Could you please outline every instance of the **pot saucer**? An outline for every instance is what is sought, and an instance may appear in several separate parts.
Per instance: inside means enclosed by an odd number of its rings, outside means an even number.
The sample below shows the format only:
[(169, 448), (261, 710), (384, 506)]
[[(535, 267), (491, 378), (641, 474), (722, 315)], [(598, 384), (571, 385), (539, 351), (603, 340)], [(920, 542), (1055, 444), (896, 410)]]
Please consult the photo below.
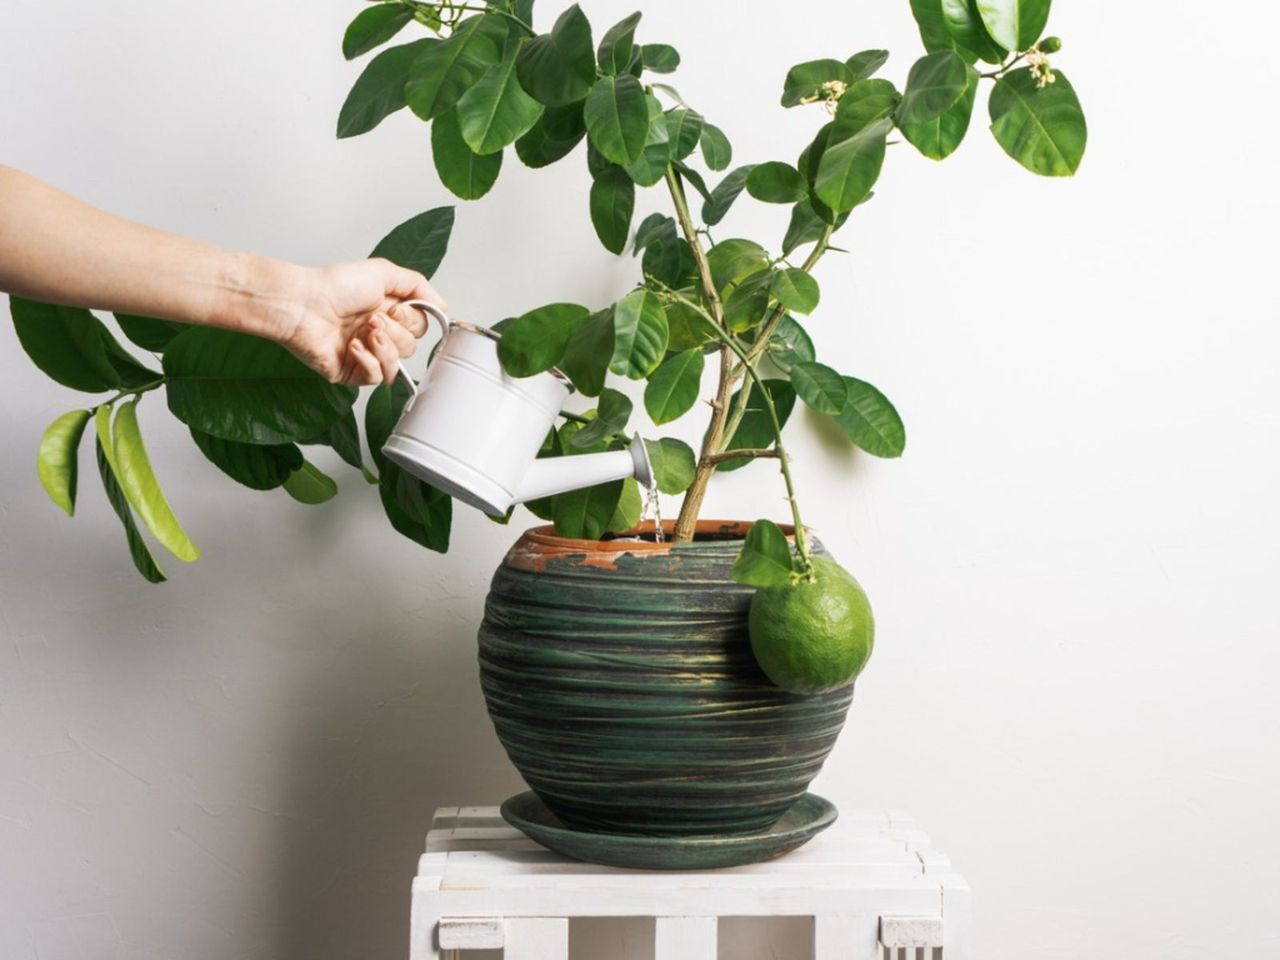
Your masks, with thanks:
[(770, 829), (746, 834), (723, 834), (688, 837), (601, 833), (578, 830), (565, 826), (533, 792), (529, 791), (509, 798), (500, 808), (503, 818), (533, 840), (553, 851), (586, 862), (625, 867), (658, 870), (682, 870), (709, 869), (747, 864), (774, 858), (801, 846), (835, 821), (838, 812), (831, 802), (807, 792)]

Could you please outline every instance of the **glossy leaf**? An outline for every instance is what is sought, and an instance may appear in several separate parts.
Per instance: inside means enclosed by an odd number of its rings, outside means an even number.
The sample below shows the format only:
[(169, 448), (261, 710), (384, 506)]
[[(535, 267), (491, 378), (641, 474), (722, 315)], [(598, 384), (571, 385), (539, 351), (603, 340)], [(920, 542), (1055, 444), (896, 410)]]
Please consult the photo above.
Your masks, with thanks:
[(291, 472), (283, 484), (283, 489), (295, 500), (306, 505), (316, 505), (324, 503), (336, 496), (338, 491), (335, 481), (310, 462), (304, 460), (301, 467)]
[(769, 271), (762, 270), (746, 278), (732, 288), (725, 300), (724, 309), (724, 323), (734, 333), (741, 333), (763, 322), (766, 313), (769, 309), (769, 288), (772, 278)]
[(623, 75), (616, 77), (604, 77), (596, 81), (584, 105), (584, 118), (590, 140), (603, 156), (614, 163), (625, 166), (636, 161), (646, 145), (650, 121), (649, 106), (643, 87), (633, 75)]
[(889, 51), (880, 49), (872, 49), (862, 51), (852, 56), (845, 62), (854, 81), (865, 79), (874, 75), (887, 61), (889, 57)]
[(832, 59), (820, 59), (799, 64), (791, 68), (784, 81), (784, 89), (781, 100), (782, 107), (793, 107), (807, 102), (826, 98), (828, 85), (837, 84), (846, 86), (852, 83), (855, 79), (851, 70), (845, 63)]
[(518, 76), (524, 89), (538, 101), (548, 106), (562, 106), (583, 100), (591, 89), (596, 76), (592, 36), (590, 24), (578, 5), (574, 4), (560, 15), (550, 33), (536, 37), (522, 46), (517, 61)]
[(78, 446), (91, 415), (90, 411), (81, 409), (64, 413), (52, 422), (43, 435), (38, 449), (37, 470), (41, 484), (51, 500), (69, 516), (73, 516), (77, 489), (78, 465)]
[(163, 352), (173, 338), (186, 329), (187, 325), (170, 321), (138, 316), (116, 313), (114, 316), (124, 335), (133, 343), (143, 349), (157, 353)]
[(843, 379), (835, 370), (816, 362), (803, 362), (792, 366), (790, 373), (790, 382), (795, 388), (798, 396), (810, 407), (821, 414), (836, 415), (842, 412), (848, 400), (848, 388)]
[(838, 103), (835, 119), (827, 129), (827, 138), (815, 140), (818, 151), (817, 160), (819, 164), (827, 148), (863, 130), (877, 121), (892, 116), (898, 108), (901, 98), (893, 84), (886, 80), (874, 78), (855, 82)]
[(500, 16), (488, 14), (465, 20), (448, 39), (429, 46), (415, 61), (403, 91), (404, 98), (415, 114), (423, 120), (432, 120), (450, 110), (493, 64), (500, 61), (507, 28)]
[(553, 303), (533, 310), (519, 317), (506, 328), (498, 345), (499, 358), (505, 371), (514, 377), (527, 377), (555, 367), (563, 357), (572, 334), (591, 316), (587, 308), (571, 303)]
[(352, 20), (345, 32), (342, 47), (344, 57), (350, 61), (389, 41), (408, 23), (414, 18), (412, 9), (396, 5), (386, 4), (365, 9)]
[(746, 191), (754, 198), (763, 202), (776, 203), (795, 203), (807, 197), (808, 186), (805, 180), (795, 168), (784, 162), (774, 161), (756, 165), (750, 172), (745, 182)]
[(692, 448), (682, 441), (672, 438), (663, 438), (656, 441), (644, 441), (646, 447), (655, 484), (660, 492), (671, 495), (677, 495), (687, 490), (692, 483), (696, 472), (696, 455)]
[[(124, 527), (127, 542), (131, 558), (136, 568), (147, 581), (154, 583), (164, 582), (166, 578), (154, 559), (135, 522), (127, 499), (117, 480), (103, 441), (100, 437), (95, 446), (99, 473), (109, 502)], [(101, 407), (101, 411), (108, 411), (107, 407)]]
[(369, 256), (385, 258), (405, 268), (418, 271), (429, 278), (433, 275), (446, 254), (455, 216), (454, 207), (439, 207), (427, 211), (409, 219), (395, 228), (375, 247)]
[(161, 374), (143, 367), (123, 349), (103, 324), (87, 310), (43, 303), (10, 295), (10, 309), (18, 339), (24, 350), (40, 370), (56, 382), (73, 389), (95, 393), (126, 387), (136, 387), (159, 379)]
[(1087, 128), (1081, 106), (1066, 76), (1060, 71), (1055, 71), (1055, 82), (1039, 88), (1028, 67), (1009, 72), (997, 81), (989, 99), (992, 134), (1005, 152), (1029, 170), (1042, 176), (1070, 176), (1076, 172), (1084, 153), (1087, 140)]
[(461, 199), (472, 200), (481, 198), (492, 188), (500, 173), (504, 155), (500, 150), (485, 156), (477, 155), (463, 139), (456, 109), (443, 114), (434, 121), (431, 128), (432, 152), (436, 171), (443, 185)]
[(817, 280), (810, 274), (798, 268), (787, 268), (774, 273), (769, 288), (769, 295), (780, 304), (790, 310), (803, 314), (811, 313), (817, 307), (820, 297), (820, 289)]
[(677, 108), (666, 114), (665, 121), (671, 144), (670, 154), (673, 160), (677, 161), (685, 159), (697, 148), (703, 132), (704, 120), (701, 114), (689, 108)]
[(638, 483), (634, 479), (626, 478), (623, 482), (622, 490), (613, 514), (607, 525), (607, 532), (624, 533), (635, 528), (642, 519), (644, 508), (643, 500)]
[(238, 483), (255, 490), (270, 490), (281, 486), (292, 472), (300, 468), (303, 462), (301, 451), (293, 444), (256, 445), (226, 440), (192, 429), (191, 434), (196, 445), (210, 462)]
[(363, 134), (377, 127), (385, 118), (406, 106), (406, 84), (417, 61), (445, 44), (433, 38), (424, 38), (385, 50), (371, 60), (355, 82), (339, 112), (336, 134), (338, 138), (348, 138)]
[[(752, 388), (748, 397), (746, 411), (725, 450), (744, 449), (766, 449), (772, 447), (776, 440), (776, 436), (771, 419), (756, 386)], [(766, 379), (764, 383), (775, 405), (780, 424), (785, 427), (795, 404), (796, 392), (788, 381), (779, 379)], [(745, 457), (721, 462), (716, 469), (725, 472), (736, 470), (753, 462)], [(735, 393), (730, 403), (730, 410), (736, 409), (744, 385)]]
[(891, 458), (902, 456), (906, 441), (905, 428), (898, 413), (892, 404), (877, 388), (866, 382), (850, 377), (844, 377), (849, 394), (844, 410), (835, 418), (852, 442), (868, 453), (878, 457)]
[(143, 524), (161, 544), (183, 562), (193, 562), (199, 558), (199, 551), (184, 530), (174, 514), (153, 471), (143, 440), (137, 418), (138, 398), (119, 407), (112, 429), (113, 463), (118, 481), (132, 507)]
[(743, 547), (735, 561), (730, 576), (735, 582), (758, 587), (769, 587), (785, 585), (792, 581), (794, 568), (791, 549), (787, 539), (780, 528), (772, 521), (761, 519), (751, 526), (744, 541)]
[(714, 171), (722, 171), (728, 168), (732, 160), (732, 147), (727, 137), (721, 129), (714, 125), (704, 122), (700, 135), (699, 141), (704, 160), (709, 168)]
[(448, 495), (418, 480), (394, 465), (390, 465), (379, 485), (379, 493), (384, 512), (392, 526), (397, 532), (427, 549), (442, 553), (448, 550), (451, 529), (453, 501)]
[(632, 255), (636, 256), (645, 251), (650, 245), (676, 239), (677, 229), (675, 220), (671, 217), (661, 213), (654, 213), (647, 216), (636, 230), (632, 247)]
[(645, 390), (644, 399), (645, 408), (653, 422), (659, 425), (675, 420), (691, 409), (697, 398), (704, 366), (704, 359), (700, 349), (690, 349), (672, 355), (658, 367), (651, 376)]
[(650, 115), (651, 119), (645, 146), (637, 160), (625, 167), (628, 176), (639, 186), (653, 186), (663, 179), (672, 160), (670, 134), (659, 104), (651, 98), (650, 103)]
[(375, 465), (381, 474), (385, 474), (387, 468), (395, 466), (382, 454), (382, 448), (386, 443), (402, 410), (411, 393), (410, 387), (400, 377), (391, 385), (380, 385), (371, 390), (365, 410), (365, 426), (366, 442)]
[(811, 200), (807, 197), (793, 207), (788, 228), (783, 240), (782, 251), (784, 256), (788, 256), (800, 246), (818, 241), (822, 236), (828, 224), (817, 214)]
[(591, 220), (602, 245), (612, 253), (620, 254), (625, 250), (635, 203), (635, 184), (625, 170), (616, 166), (611, 166), (593, 180), (589, 198)]
[(680, 56), (677, 50), (668, 44), (654, 43), (641, 46), (643, 65), (645, 69), (656, 73), (667, 74), (674, 72), (680, 64)]
[(625, 73), (632, 61), (634, 50), (634, 35), (642, 16), (641, 12), (635, 12), (610, 28), (601, 40), (598, 53), (598, 59), (601, 72), (607, 75)]
[(573, 434), (569, 442), (572, 447), (579, 449), (585, 449), (606, 440), (625, 429), (633, 411), (632, 401), (624, 394), (610, 388), (604, 388), (600, 395), (595, 418)]
[(531, 130), (515, 142), (516, 153), (524, 164), (533, 168), (545, 167), (567, 156), (585, 136), (586, 130), (582, 115), (582, 103), (576, 103), (561, 107), (548, 107)]
[(333, 423), (322, 435), (312, 439), (309, 443), (326, 445), (336, 452), (342, 460), (350, 466), (362, 472), (370, 483), (377, 482), (368, 471), (365, 465), (362, 452), (359, 430), (353, 409)]
[(816, 353), (811, 339), (802, 326), (791, 315), (785, 315), (775, 329), (767, 346), (767, 356), (780, 371), (787, 374), (798, 364), (815, 360)]
[(614, 352), (614, 319), (611, 311), (604, 311), (594, 315), (574, 331), (568, 343), (560, 368), (570, 379), (579, 392), (585, 396), (594, 397), (600, 394), (606, 380), (610, 359)]
[(621, 480), (555, 495), (552, 502), (553, 516), (557, 535), (570, 538), (596, 540), (606, 533), (622, 496), (624, 485)]
[(543, 106), (523, 89), (516, 75), (513, 56), (493, 66), (459, 100), (456, 108), (463, 140), (480, 157), (492, 154), (513, 143), (532, 128), (542, 114)]
[(881, 118), (849, 138), (828, 146), (823, 154), (815, 187), (817, 197), (838, 213), (851, 210), (867, 197), (879, 175), (883, 162), (887, 135), (892, 126), (891, 120)]
[(1024, 51), (1032, 47), (1040, 37), (1047, 22), (1050, 8), (1050, 0), (976, 0), (977, 9), (988, 32), (994, 40), (1008, 50)]
[(707, 252), (708, 263), (716, 289), (722, 292), (731, 284), (736, 284), (752, 274), (767, 269), (769, 262), (768, 255), (762, 247), (753, 241), (739, 238), (729, 238), (718, 243)]
[[(942, 0), (910, 0), (910, 5), (924, 46), (927, 52), (934, 52), (942, 50), (956, 50), (958, 45), (948, 28), (947, 23), (943, 15)], [(966, 59), (971, 61), (977, 57), (969, 51)]]
[(320, 434), (353, 406), (355, 390), (328, 383), (282, 347), (260, 338), (207, 327), (193, 327), (174, 339), (164, 357), (167, 400), (171, 412), (190, 427), (224, 439), (265, 444), (302, 441)]
[(647, 289), (641, 288), (627, 295), (616, 304), (613, 313), (613, 348), (610, 367), (615, 373), (636, 380), (643, 379), (653, 372), (661, 362), (667, 350), (669, 331), (665, 312), (657, 296)]
[(967, 88), (956, 103), (939, 117), (921, 124), (898, 124), (903, 136), (925, 156), (937, 160), (944, 159), (957, 149), (967, 132), (973, 112), (979, 81), (978, 72), (966, 64), (969, 81)]
[(968, 87), (973, 70), (955, 51), (940, 51), (926, 55), (915, 62), (909, 73), (906, 87), (896, 111), (896, 120), (899, 125), (921, 124), (934, 120), (952, 108), (964, 94)]
[(747, 179), (755, 168), (755, 164), (739, 167), (726, 176), (711, 193), (711, 198), (703, 205), (702, 216), (704, 223), (708, 226), (713, 226), (721, 222), (745, 187)]
[(1006, 50), (992, 38), (984, 24), (979, 11), (977, 0), (940, 0), (943, 19), (960, 55), (969, 63), (978, 58), (993, 64), (1001, 63), (1006, 55)]

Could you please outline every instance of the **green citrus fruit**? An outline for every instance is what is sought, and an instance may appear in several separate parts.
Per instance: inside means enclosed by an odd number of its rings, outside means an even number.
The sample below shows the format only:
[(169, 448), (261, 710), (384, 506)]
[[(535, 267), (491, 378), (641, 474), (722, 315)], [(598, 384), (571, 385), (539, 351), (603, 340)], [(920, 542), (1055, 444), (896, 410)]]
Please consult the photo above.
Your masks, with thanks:
[(832, 559), (817, 556), (813, 560), (815, 581), (761, 588), (754, 594), (749, 613), (749, 633), (753, 651), (766, 676), (782, 689), (796, 693), (819, 693), (839, 687), (853, 680), (862, 670), (871, 654), (874, 641), (874, 620), (869, 602), (859, 583)]

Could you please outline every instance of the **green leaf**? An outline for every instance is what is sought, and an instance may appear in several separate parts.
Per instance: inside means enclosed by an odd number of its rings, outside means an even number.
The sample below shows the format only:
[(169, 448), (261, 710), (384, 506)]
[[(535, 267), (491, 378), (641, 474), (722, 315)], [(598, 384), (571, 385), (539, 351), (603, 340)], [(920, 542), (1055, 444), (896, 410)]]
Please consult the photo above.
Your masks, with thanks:
[(605, 387), (600, 394), (596, 417), (573, 434), (569, 442), (573, 448), (586, 449), (624, 430), (631, 417), (633, 406), (632, 401), (625, 395), (618, 391)]
[[(165, 582), (166, 578), (156, 563), (135, 523), (127, 500), (117, 481), (101, 436), (96, 444), (96, 455), (99, 471), (108, 500), (123, 525), (131, 557), (135, 566), (145, 579), (153, 583)], [(109, 411), (106, 406), (98, 408), (102, 411)]]
[(634, 49), (634, 34), (642, 16), (641, 12), (635, 12), (609, 29), (601, 40), (598, 55), (600, 70), (607, 75), (623, 74), (628, 68), (632, 60)]
[(749, 276), (734, 286), (725, 301), (724, 310), (724, 320), (727, 327), (735, 333), (740, 333), (760, 324), (769, 308), (769, 288), (772, 277), (769, 271), (763, 270)]
[(778, 526), (770, 520), (761, 519), (752, 525), (745, 539), (743, 547), (731, 570), (731, 577), (735, 582), (758, 587), (768, 587), (785, 585), (791, 582), (794, 570), (791, 549), (786, 537)]
[(820, 297), (820, 289), (817, 281), (813, 276), (800, 268), (787, 268), (774, 273), (769, 288), (769, 295), (780, 304), (788, 309), (803, 314), (809, 314), (817, 307)]
[(583, 120), (581, 102), (565, 106), (547, 108), (532, 129), (516, 142), (515, 147), (517, 154), (523, 163), (532, 168), (545, 167), (567, 156), (585, 136), (585, 124)]
[(41, 303), (10, 295), (10, 309), (18, 338), (24, 350), (42, 372), (58, 383), (76, 390), (95, 393), (116, 389), (140, 386), (160, 379), (160, 374), (141, 366), (119, 344), (103, 324), (87, 310)]
[(650, 119), (647, 97), (639, 81), (631, 74), (615, 77), (604, 77), (596, 81), (584, 105), (584, 118), (591, 143), (610, 161), (625, 166), (638, 160), (647, 142)]
[(325, 432), (304, 442), (310, 445), (324, 445), (334, 450), (345, 463), (362, 472), (370, 483), (377, 483), (376, 477), (371, 479), (363, 460), (359, 430), (353, 410), (349, 410), (346, 414), (333, 423)]
[(413, 64), (407, 83), (403, 86), (403, 96), (414, 113), (423, 120), (432, 120), (453, 108), (459, 100), (501, 56), (502, 47), (506, 37), (506, 28), (501, 16), (489, 14), (465, 20), (448, 39), (429, 46)]
[(624, 533), (633, 529), (638, 525), (643, 515), (644, 506), (638, 483), (634, 479), (628, 478), (623, 480), (623, 486), (618, 503), (607, 525), (607, 532)]
[[(715, 328), (697, 311), (682, 303), (674, 302), (666, 305), (665, 309), (670, 333), (668, 349), (674, 352), (701, 347), (716, 336)], [(697, 297), (696, 291), (691, 288), (685, 292), (692, 297)]]
[(193, 562), (199, 558), (199, 550), (190, 539), (173, 513), (154, 473), (142, 438), (137, 418), (138, 397), (120, 407), (116, 415), (112, 431), (113, 456), (112, 461), (118, 481), (132, 507), (144, 525), (162, 545), (183, 562)]
[(641, 186), (652, 186), (662, 180), (672, 159), (670, 137), (669, 132), (660, 108), (654, 100), (650, 100), (652, 118), (645, 145), (638, 160), (625, 166), (625, 170), (634, 183)]
[(761, 246), (753, 241), (739, 238), (731, 238), (719, 242), (706, 253), (713, 281), (717, 291), (722, 292), (732, 284), (737, 284), (747, 277), (768, 268), (769, 260), (767, 253)]
[(1081, 106), (1070, 83), (1061, 71), (1055, 71), (1055, 82), (1040, 88), (1028, 67), (1007, 73), (997, 81), (989, 99), (992, 134), (1005, 152), (1027, 169), (1042, 176), (1069, 176), (1075, 173), (1083, 156), (1087, 140), (1087, 128)]
[(143, 349), (157, 353), (163, 352), (173, 338), (186, 329), (187, 325), (170, 321), (117, 313), (114, 316), (122, 331), (129, 340)]
[(557, 535), (568, 538), (597, 540), (607, 531), (623, 494), (624, 482), (620, 480), (556, 495), (552, 502), (553, 518)]
[(458, 197), (468, 200), (479, 199), (491, 189), (500, 173), (504, 154), (500, 151), (484, 156), (477, 155), (463, 139), (456, 109), (437, 117), (431, 128), (432, 150), (435, 167), (443, 185)]
[(363, 10), (353, 19), (345, 31), (342, 47), (344, 57), (349, 60), (356, 58), (390, 40), (408, 23), (413, 19), (413, 11), (409, 8), (396, 5), (380, 5)]
[(290, 474), (283, 484), (283, 488), (295, 501), (308, 505), (323, 504), (337, 495), (337, 484), (312, 463), (304, 460), (301, 467)]
[(773, 363), (781, 372), (789, 374), (796, 364), (814, 361), (816, 353), (813, 343), (806, 331), (791, 315), (785, 315), (775, 329), (767, 346), (767, 355)]
[(861, 131), (881, 119), (891, 117), (897, 108), (901, 98), (893, 84), (885, 79), (872, 79), (858, 81), (852, 85), (838, 104), (835, 119), (828, 130), (826, 138), (817, 143), (819, 161), (827, 148)]
[(351, 409), (356, 391), (327, 382), (278, 344), (247, 335), (206, 327), (192, 327), (173, 340), (164, 358), (168, 407), (186, 425), (223, 439), (262, 444), (302, 441), (319, 434)]
[(709, 201), (711, 197), (711, 192), (701, 174), (683, 161), (674, 161), (673, 166), (681, 175), (684, 180), (688, 182), (705, 201)]
[(369, 256), (385, 258), (407, 269), (415, 270), (429, 278), (433, 275), (446, 254), (455, 216), (454, 207), (439, 207), (427, 211), (409, 219), (395, 228), (375, 247)]
[(966, 66), (969, 78), (969, 84), (959, 100), (947, 111), (935, 119), (919, 124), (899, 124), (899, 128), (907, 140), (915, 146), (924, 156), (940, 161), (956, 150), (967, 132), (971, 120), (979, 82), (979, 74), (972, 67)]
[[(957, 49), (957, 44), (949, 29), (943, 15), (942, 0), (910, 0), (910, 5), (920, 33), (923, 44), (927, 52)], [(971, 52), (966, 59), (971, 60), (976, 57)]]
[(517, 140), (532, 128), (541, 115), (544, 106), (523, 90), (515, 71), (515, 58), (511, 57), (492, 67), (458, 101), (457, 110), (462, 136), (467, 145), (478, 155), (485, 156), (500, 151)]
[(995, 64), (1002, 62), (1007, 51), (997, 43), (988, 32), (982, 21), (976, 0), (941, 0), (942, 17), (960, 55), (969, 62), (978, 59)]
[(784, 89), (781, 99), (782, 106), (789, 108), (803, 103), (827, 98), (827, 84), (851, 84), (855, 79), (851, 70), (845, 63), (832, 59), (820, 59), (799, 64), (791, 68), (784, 81)]
[(1040, 37), (1047, 22), (1050, 8), (1050, 0), (976, 0), (977, 9), (986, 28), (992, 38), (1008, 50), (1024, 51), (1031, 48)]
[(521, 84), (535, 99), (548, 106), (562, 106), (581, 101), (590, 91), (596, 75), (592, 37), (590, 24), (578, 5), (574, 4), (560, 15), (549, 34), (538, 36), (523, 45), (518, 57), (517, 70)]
[(669, 74), (675, 71), (680, 63), (680, 55), (675, 48), (667, 44), (655, 43), (641, 46), (643, 69), (662, 74)]
[(498, 346), (499, 359), (507, 373), (516, 377), (528, 377), (555, 367), (563, 358), (571, 335), (591, 316), (586, 307), (568, 303), (554, 303), (533, 310), (516, 319), (504, 331)]
[(371, 391), (365, 410), (365, 423), (366, 441), (374, 462), (380, 473), (384, 475), (389, 467), (394, 467), (381, 452), (388, 439), (398, 418), (412, 391), (402, 378), (397, 378), (392, 385), (380, 385)]
[(785, 162), (775, 161), (761, 164), (754, 167), (746, 178), (745, 185), (747, 192), (757, 200), (772, 203), (793, 203), (805, 198), (808, 191), (808, 186), (805, 180), (795, 168)]
[[(822, 236), (828, 224), (816, 211), (811, 199), (807, 197), (793, 207), (789, 225), (783, 241), (782, 250), (784, 256), (788, 256), (800, 246), (818, 241)], [(843, 224), (846, 214), (837, 219), (836, 228)]]
[(899, 125), (920, 124), (934, 120), (951, 109), (964, 94), (969, 85), (973, 70), (955, 51), (939, 51), (920, 58), (911, 68), (905, 90), (896, 111), (896, 120)]
[(696, 111), (686, 108), (676, 108), (665, 114), (665, 121), (671, 144), (671, 156), (674, 161), (682, 160), (689, 156), (698, 146), (703, 132), (704, 118)]
[(848, 388), (841, 376), (833, 369), (817, 362), (805, 362), (794, 365), (790, 372), (790, 382), (795, 387), (797, 394), (806, 404), (817, 412), (832, 415), (838, 415), (843, 411), (848, 400)]
[(722, 220), (745, 187), (748, 178), (757, 165), (752, 164), (739, 167), (727, 175), (712, 192), (711, 197), (703, 206), (702, 217), (706, 226), (714, 226)]
[(614, 320), (611, 312), (607, 310), (594, 315), (574, 331), (568, 343), (560, 368), (568, 376), (580, 393), (590, 397), (598, 396), (603, 388), (614, 349)]
[(656, 441), (644, 441), (646, 447), (655, 484), (660, 492), (671, 495), (683, 493), (692, 484), (696, 471), (696, 455), (692, 448), (682, 441), (672, 438), (663, 438)]
[(295, 444), (256, 445), (226, 440), (192, 429), (192, 438), (205, 457), (225, 474), (244, 486), (257, 490), (270, 490), (281, 486), (290, 475), (302, 466), (303, 456)]
[(855, 81), (869, 78), (875, 74), (889, 58), (889, 51), (880, 49), (872, 49), (862, 51), (852, 56), (846, 61), (846, 65)]
[[(737, 449), (766, 449), (772, 447), (777, 440), (771, 419), (757, 388), (745, 385), (734, 394), (730, 404), (730, 410), (736, 409), (742, 389), (750, 389), (746, 411), (725, 450), (730, 451)], [(780, 424), (785, 427), (795, 404), (796, 392), (788, 381), (779, 379), (765, 379), (764, 383), (775, 406)], [(721, 462), (716, 470), (727, 472), (738, 469), (752, 462), (748, 457)]]
[(700, 349), (690, 349), (672, 355), (656, 369), (650, 378), (644, 393), (644, 402), (646, 410), (655, 424), (660, 425), (676, 419), (688, 411), (696, 401), (704, 367), (704, 359)]
[(652, 245), (656, 243), (662, 243), (676, 238), (676, 222), (672, 217), (659, 213), (654, 213), (647, 216), (636, 230), (632, 249), (633, 257), (638, 255)]
[(648, 290), (641, 287), (617, 302), (613, 312), (613, 345), (610, 367), (614, 372), (634, 380), (645, 379), (657, 368), (666, 353), (669, 337), (669, 330), (665, 312), (657, 296)]
[(855, 445), (876, 457), (893, 458), (902, 455), (906, 443), (905, 428), (897, 411), (888, 399), (876, 388), (870, 384), (852, 377), (844, 377), (848, 392), (846, 407), (835, 419)]
[(433, 38), (425, 38), (393, 47), (378, 54), (366, 67), (357, 79), (340, 110), (336, 131), (338, 139), (348, 138), (363, 134), (375, 128), (388, 116), (402, 109), (406, 104), (406, 85), (416, 61), (446, 45)]
[(704, 122), (700, 135), (699, 143), (706, 163), (709, 169), (719, 172), (728, 168), (732, 160), (732, 147), (729, 140), (722, 130), (714, 125)]
[(385, 513), (393, 528), (400, 534), (430, 550), (443, 553), (448, 550), (451, 529), (453, 501), (448, 495), (418, 480), (391, 463), (379, 483), (379, 494)]
[(46, 430), (39, 445), (37, 464), (38, 477), (49, 498), (69, 516), (73, 516), (76, 496), (78, 468), (78, 447), (91, 414), (89, 410), (74, 410), (63, 414), (53, 421)]
[(589, 198), (590, 212), (593, 225), (603, 246), (613, 254), (620, 254), (625, 250), (635, 203), (635, 184), (623, 168), (612, 165), (593, 180)]
[(892, 126), (891, 120), (881, 118), (849, 138), (828, 146), (823, 154), (815, 187), (817, 197), (838, 213), (851, 210), (867, 197), (880, 173), (884, 157), (887, 135)]

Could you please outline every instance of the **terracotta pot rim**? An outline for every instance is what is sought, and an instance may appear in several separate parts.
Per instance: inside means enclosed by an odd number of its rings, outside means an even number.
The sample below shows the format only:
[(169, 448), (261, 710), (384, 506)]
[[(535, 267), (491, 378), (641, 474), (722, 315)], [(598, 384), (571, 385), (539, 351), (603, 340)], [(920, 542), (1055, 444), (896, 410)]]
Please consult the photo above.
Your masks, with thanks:
[[(654, 523), (650, 521), (605, 540), (595, 540), (561, 537), (555, 534), (554, 525), (542, 525), (527, 529), (520, 539), (522, 546), (536, 553), (586, 553), (590, 554), (613, 553), (640, 553), (659, 554), (669, 552), (675, 544), (669, 539), (675, 528), (675, 520), (664, 520), (662, 526), (668, 539), (661, 543), (647, 540), (629, 540), (624, 538), (654, 531)], [(710, 519), (696, 521), (694, 542), (680, 545), (681, 549), (700, 546), (709, 546), (742, 541), (755, 521)], [(794, 536), (794, 526), (789, 524), (777, 524), (789, 540)], [(709, 539), (697, 540), (699, 536), (713, 535)]]

